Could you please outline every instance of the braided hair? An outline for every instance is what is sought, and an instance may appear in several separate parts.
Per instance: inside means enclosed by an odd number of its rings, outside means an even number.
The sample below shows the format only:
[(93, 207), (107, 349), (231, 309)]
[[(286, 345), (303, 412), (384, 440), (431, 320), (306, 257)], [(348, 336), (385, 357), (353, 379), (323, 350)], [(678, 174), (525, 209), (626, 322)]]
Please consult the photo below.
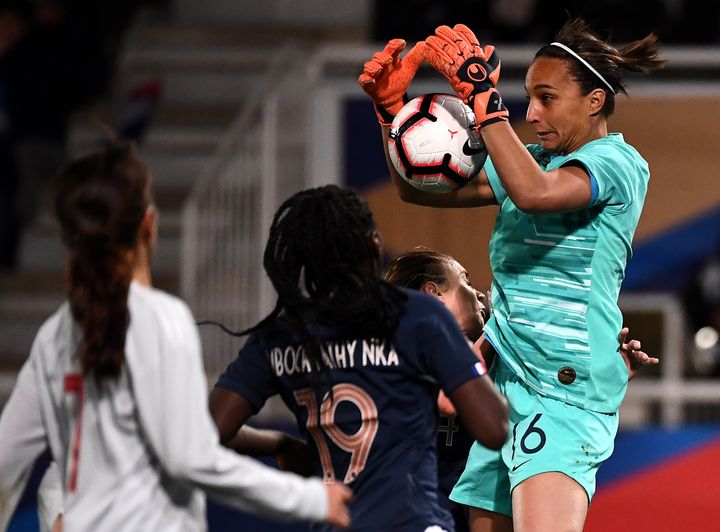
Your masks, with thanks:
[(374, 219), (366, 203), (360, 199), (354, 191), (330, 185), (298, 192), (283, 203), (274, 216), (264, 254), (264, 267), (278, 294), (277, 302), (272, 312), (256, 325), (235, 335), (240, 336), (261, 330), (283, 313), (299, 338), (312, 367), (321, 371), (328, 369), (323, 361), (316, 326), (328, 325), (335, 328), (342, 337), (377, 337), (389, 339), (397, 326), (406, 295), (381, 279), (381, 252), (374, 240), (377, 236)]

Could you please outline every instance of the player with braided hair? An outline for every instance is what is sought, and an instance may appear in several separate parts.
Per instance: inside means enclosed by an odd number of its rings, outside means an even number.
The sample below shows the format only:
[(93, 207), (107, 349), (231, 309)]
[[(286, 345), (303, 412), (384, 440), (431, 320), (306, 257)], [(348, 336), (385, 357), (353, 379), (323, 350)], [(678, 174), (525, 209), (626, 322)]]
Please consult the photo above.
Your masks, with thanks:
[(69, 253), (68, 267), (68, 301), (42, 325), (0, 420), (0, 528), (5, 531), (37, 457), (49, 448), (54, 464), (47, 487), (60, 495), (49, 499), (48, 521), (61, 512), (64, 528), (71, 531), (206, 530), (205, 493), (238, 509), (282, 520), (326, 521), (340, 527), (349, 524), (349, 490), (278, 471), (222, 448), (207, 408), (207, 393), (197, 330), (190, 311), (181, 300), (151, 287), (150, 263), (156, 240), (156, 216), (149, 170), (131, 145), (117, 144), (73, 161), (57, 177), (56, 212)]
[(471, 435), (486, 446), (498, 449), (507, 436), (505, 403), (490, 382), (452, 315), (433, 297), (389, 285), (381, 278), (381, 241), (369, 208), (355, 193), (332, 185), (297, 193), (282, 204), (274, 217), (264, 256), (264, 266), (279, 296), (271, 315), (252, 328), (236, 335), (250, 334), (237, 359), (230, 364), (211, 393), (210, 407), (224, 442), (232, 448), (240, 426), (272, 396), (278, 393), (294, 414), (303, 435), (307, 435), (314, 472), (328, 483), (344, 482), (354, 490), (351, 510), (354, 530), (416, 531), (435, 526), (452, 530), (452, 519), (438, 502), (435, 442), (437, 425), (436, 400), (440, 388), (450, 396)]
[[(379, 240), (370, 211), (350, 190), (330, 187), (324, 189), (303, 191), (282, 205), (275, 217), (276, 222), (271, 228), (264, 259), (265, 269), (279, 295), (278, 303), (269, 316), (248, 333), (261, 328), (284, 310), (296, 326), (296, 331), (304, 341), (308, 356), (315, 365), (322, 366), (319, 346), (313, 340), (307, 328), (309, 324), (317, 322), (338, 323), (357, 334), (364, 335), (378, 334), (386, 339), (397, 326), (403, 295), (379, 280), (378, 260), (371, 260), (378, 254)], [(346, 264), (358, 260), (359, 268), (348, 268)], [(302, 275), (304, 283), (298, 282)]]
[[(648, 164), (620, 133), (608, 133), (608, 117), (613, 113), (616, 94), (626, 92), (622, 71), (645, 73), (662, 66), (654, 34), (618, 48), (598, 37), (581, 19), (566, 22), (553, 42), (539, 49), (524, 79), (529, 102), (526, 118), (536, 132), (538, 143), (524, 146), (514, 132), (497, 86), (501, 70), (495, 47), (483, 45), (466, 25), (440, 26), (433, 35), (415, 46), (430, 64), (446, 77), (457, 94), (472, 106), (489, 158), (477, 181), (449, 194), (427, 194), (411, 187), (387, 164), (403, 201), (439, 207), (469, 207), (500, 204), (500, 210), (490, 243), (493, 313), (485, 328), (485, 337), (499, 355), (490, 373), (511, 404), (511, 434), (499, 455), (474, 444), (464, 473), (451, 498), (469, 506), (473, 531), (504, 530), (529, 531), (581, 530), (594, 489), (597, 468), (612, 453), (619, 408), (632, 370), (618, 356), (617, 332), (623, 319), (616, 302), (649, 181)], [(408, 86), (385, 79), (395, 72), (389, 69), (369, 69), (358, 80), (378, 105), (377, 90), (386, 87), (405, 92)], [(382, 101), (394, 101), (385, 94)]]

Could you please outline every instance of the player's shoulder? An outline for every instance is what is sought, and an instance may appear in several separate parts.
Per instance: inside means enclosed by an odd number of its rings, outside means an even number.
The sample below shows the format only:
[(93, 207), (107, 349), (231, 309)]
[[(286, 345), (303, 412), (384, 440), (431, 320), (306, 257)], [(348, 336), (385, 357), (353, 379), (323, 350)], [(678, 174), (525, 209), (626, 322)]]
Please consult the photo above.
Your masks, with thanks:
[[(301, 342), (285, 311), (281, 311), (275, 318), (265, 323), (258, 329), (248, 334), (242, 348), (241, 349), (245, 350), (249, 348), (264, 350), (268, 345), (277, 346), (284, 346), (297, 344)], [(311, 333), (319, 337), (328, 336), (333, 336), (335, 328), (311, 326)]]
[(611, 157), (617, 163), (618, 157), (623, 158), (636, 163), (647, 165), (647, 163), (637, 149), (625, 140), (623, 134), (618, 132), (613, 132), (603, 137), (589, 142), (578, 149), (578, 153), (584, 153), (600, 155), (605, 155)]
[(69, 301), (64, 301), (53, 314), (46, 319), (41, 326), (37, 334), (47, 334), (58, 329), (60, 327), (67, 321), (72, 319)]
[(194, 318), (188, 306), (179, 298), (164, 291), (132, 282), (130, 288), (128, 302), (130, 317), (126, 347), (126, 360), (134, 378), (139, 378), (139, 373), (150, 374), (184, 360), (191, 360), (199, 355), (199, 338)]
[(596, 178), (602, 175), (621, 185), (623, 189), (630, 187), (639, 191), (646, 187), (650, 177), (649, 164), (631, 144), (627, 143), (621, 133), (611, 133), (606, 136), (588, 143), (577, 151), (578, 159), (591, 168)]
[(450, 316), (449, 312), (443, 303), (436, 297), (422, 292), (418, 290), (400, 288), (407, 296), (407, 300), (405, 303), (405, 311), (401, 318), (401, 323), (409, 324), (414, 323), (426, 323), (437, 320), (443, 320)]
[(131, 316), (131, 321), (157, 325), (165, 323), (193, 321), (191, 310), (184, 301), (177, 297), (162, 290), (146, 286), (136, 282), (132, 282), (129, 291), (128, 304)]
[(141, 284), (133, 281), (130, 285), (129, 298), (131, 301), (136, 300), (145, 304), (152, 309), (156, 307), (162, 310), (178, 311), (187, 309), (187, 306), (183, 300), (178, 297), (159, 289)]
[(398, 289), (407, 296), (407, 300), (406, 304), (409, 309), (411, 309), (417, 306), (427, 306), (431, 307), (438, 306), (442, 307), (444, 306), (438, 299), (438, 298), (418, 290), (401, 287)]
[(71, 333), (71, 329), (73, 325), (73, 319), (69, 304), (66, 300), (54, 313), (45, 320), (38, 330), (35, 337), (34, 345), (57, 345), (67, 337)]

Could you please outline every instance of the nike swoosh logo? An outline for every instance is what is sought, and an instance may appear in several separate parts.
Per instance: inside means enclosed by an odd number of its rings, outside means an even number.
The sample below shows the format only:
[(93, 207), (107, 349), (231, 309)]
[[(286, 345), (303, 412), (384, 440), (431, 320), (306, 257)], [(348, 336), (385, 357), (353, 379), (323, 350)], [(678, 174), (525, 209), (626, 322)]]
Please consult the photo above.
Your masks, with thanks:
[(481, 153), (485, 150), (484, 146), (478, 147), (480, 148), (475, 148), (471, 147), (469, 143), (469, 139), (467, 139), (463, 145), (462, 147), (462, 151), (464, 155), (469, 156), (475, 155)]
[(530, 461), (532, 459), (529, 459), (515, 466), (514, 465), (512, 469), (513, 473), (515, 471)]

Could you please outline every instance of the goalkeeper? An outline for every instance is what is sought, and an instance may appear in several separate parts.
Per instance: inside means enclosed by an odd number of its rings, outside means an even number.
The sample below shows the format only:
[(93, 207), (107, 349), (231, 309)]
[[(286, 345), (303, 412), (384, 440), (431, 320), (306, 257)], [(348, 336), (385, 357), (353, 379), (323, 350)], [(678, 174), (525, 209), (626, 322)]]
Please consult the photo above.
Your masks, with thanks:
[[(614, 111), (616, 94), (626, 92), (622, 71), (645, 73), (662, 66), (653, 34), (619, 49), (599, 38), (581, 19), (566, 23), (553, 42), (539, 49), (524, 78), (528, 101), (526, 120), (537, 134), (537, 144), (524, 146), (510, 127), (508, 113), (497, 87), (501, 62), (493, 46), (481, 44), (466, 25), (442, 26), (400, 59), (405, 42), (396, 39), (366, 63), (358, 82), (373, 100), (385, 137), (393, 115), (401, 108), (405, 92), (423, 59), (449, 80), (456, 93), (474, 109), (478, 127), (490, 157), (476, 182), (448, 194), (426, 194), (409, 186), (388, 165), (402, 201), (438, 207), (473, 207), (494, 204), (501, 205), (490, 242), (493, 313), (485, 328), (485, 339), (498, 354), (491, 371), (496, 384), (509, 400), (511, 431), (501, 452), (492, 452), (474, 443), (465, 470), (451, 494), (453, 500), (468, 506), (472, 531), (539, 531), (582, 530), (594, 490), (597, 468), (611, 455), (618, 424), (618, 410), (632, 372), (617, 354), (622, 317), (616, 302), (649, 182), (649, 168), (642, 156), (617, 133), (608, 133), (608, 118)], [(646, 358), (641, 364), (658, 362)]]

